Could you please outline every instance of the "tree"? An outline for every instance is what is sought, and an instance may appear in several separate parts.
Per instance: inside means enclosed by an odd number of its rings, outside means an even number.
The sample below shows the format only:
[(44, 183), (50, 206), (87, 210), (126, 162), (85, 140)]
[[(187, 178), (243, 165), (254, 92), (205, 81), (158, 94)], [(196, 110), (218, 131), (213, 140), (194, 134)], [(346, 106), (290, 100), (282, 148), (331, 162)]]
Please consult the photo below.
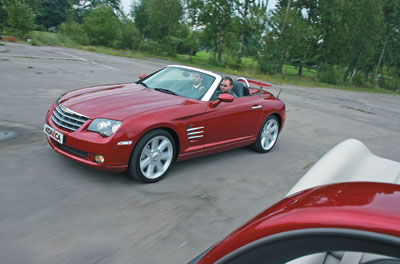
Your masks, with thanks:
[(87, 16), (92, 10), (97, 8), (101, 6), (105, 6), (110, 8), (117, 14), (121, 14), (123, 13), (121, 9), (121, 0), (72, 0), (75, 8), (75, 20), (81, 23), (83, 20), (83, 18)]
[(383, 1), (367, 0), (348, 1), (340, 0), (320, 0), (321, 24), (323, 35), (322, 43), (323, 59), (333, 65), (341, 65), (347, 67), (343, 77), (344, 81), (348, 80), (351, 72), (350, 82), (358, 71), (366, 74), (370, 71), (369, 66), (373, 63), (379, 42), (383, 32)]
[[(294, 21), (297, 14), (295, 9), (291, 4), (291, 0), (279, 0), (276, 7), (272, 12), (269, 20), (268, 27), (267, 31), (265, 32), (264, 43), (268, 46), (263, 47), (259, 62), (261, 68), (265, 70), (268, 69), (269, 74), (275, 71), (281, 73), (289, 48), (290, 42), (290, 38), (287, 38), (287, 30), (291, 24), (287, 21)], [(274, 56), (274, 59), (270, 61), (265, 60), (265, 58), (270, 58)], [(266, 63), (271, 65), (263, 65)]]
[(292, 25), (290, 41), (291, 45), (289, 52), (291, 58), (298, 62), (299, 67), (298, 74), (300, 77), (306, 64), (311, 65), (316, 65), (319, 57), (318, 51), (321, 38), (319, 27), (320, 20), (318, 6), (318, 1), (312, 0), (299, 0), (293, 3), (297, 11), (291, 22)]
[(234, 0), (234, 9), (239, 15), (240, 26), (239, 47), (237, 54), (238, 59), (242, 57), (244, 48), (245, 40), (251, 37), (254, 37), (254, 35), (258, 31), (259, 33), (261, 28), (265, 27), (267, 7), (268, 5), (268, 0), (264, 0), (259, 1), (253, 0)]
[(384, 15), (385, 31), (380, 41), (378, 51), (376, 58), (375, 75), (375, 79), (381, 88), (395, 90), (399, 90), (400, 84), (400, 13), (400, 1), (396, 0), (387, 0), (383, 9)]
[(47, 30), (52, 27), (58, 27), (62, 23), (66, 21), (67, 11), (72, 8), (70, 0), (40, 0), (40, 5), (38, 9), (38, 15), (36, 18), (36, 24), (41, 25)]
[(93, 9), (99, 6), (106, 6), (111, 8), (114, 10), (119, 10), (121, 5), (121, 0), (74, 0), (76, 5), (77, 5), (81, 8), (89, 10)]
[(67, 19), (66, 23), (61, 24), (59, 28), (59, 32), (69, 37), (74, 41), (79, 44), (85, 45), (89, 44), (89, 40), (86, 32), (83, 25), (71, 19)]
[[(400, 45), (400, 1), (396, 0), (387, 0), (384, 6), (383, 13), (384, 11), (385, 33), (381, 41), (381, 50), (376, 68), (376, 75), (377, 75), (383, 59), (386, 52), (387, 47), (398, 47), (396, 48), (389, 49), (390, 55), (385, 57), (388, 65), (399, 68), (400, 58), (398, 53)], [(397, 58), (397, 65), (394, 63)], [(397, 51), (393, 53), (392, 50)]]
[[(280, 40), (282, 44), (280, 46), (280, 62), (278, 70), (281, 74), (286, 54), (286, 46), (287, 46), (285, 42), (285, 32), (287, 25), (289, 13), (295, 14), (294, 12), (290, 12), (291, 8), (291, 0), (282, 0), (277, 4), (281, 7), (280, 21), (281, 19), (280, 28)], [(283, 7), (286, 6), (284, 10), (282, 7)], [(288, 3), (286, 5), (285, 1), (286, 2)]]
[(125, 18), (121, 23), (120, 28), (119, 35), (117, 39), (117, 48), (128, 49), (137, 49), (138, 46), (140, 41), (140, 35), (133, 22)]
[(4, 7), (7, 13), (7, 21), (6, 23), (10, 30), (15, 33), (17, 37), (26, 38), (30, 30), (33, 28), (36, 11), (34, 8), (36, 7), (36, 3), (34, 1), (24, 0), (8, 0), (4, 3)]
[(186, 19), (189, 25), (196, 28), (200, 23), (200, 19), (199, 18), (201, 11), (202, 7), (203, 9), (204, 4), (202, 0), (183, 0), (183, 4), (185, 12), (185, 14), (187, 17), (187, 19)]
[(179, 22), (182, 17), (183, 13), (183, 9), (180, 0), (146, 0), (146, 14), (148, 15), (147, 28), (149, 31), (152, 38), (157, 41), (163, 41), (169, 37), (174, 26)]
[(136, 4), (132, 4), (131, 10), (131, 14), (134, 19), (135, 24), (141, 34), (142, 38), (146, 35), (153, 40), (160, 42), (164, 41), (170, 37), (173, 30), (174, 26), (178, 24), (182, 17), (183, 13), (183, 8), (180, 0), (147, 0), (138, 2)]
[(217, 60), (219, 64), (221, 64), (224, 44), (225, 39), (225, 35), (229, 32), (231, 28), (232, 18), (234, 14), (232, 2), (228, 0), (217, 0), (213, 1), (209, 0), (205, 0), (203, 4), (199, 18), (200, 23), (205, 26), (204, 32), (205, 36), (209, 39), (210, 44), (215, 47), (214, 52), (214, 59), (217, 54)]
[(0, 0), (0, 33), (1, 33), (6, 25), (6, 22), (8, 18), (6, 9), (5, 8), (4, 0)]
[(139, 30), (140, 34), (142, 40), (144, 40), (146, 29), (147, 31), (148, 17), (148, 16), (146, 12), (145, 2), (144, 1), (140, 1), (139, 3), (132, 2), (131, 9), (131, 16), (133, 17), (135, 26)]
[(196, 40), (196, 33), (191, 31), (190, 27), (187, 24), (183, 23), (178, 23), (174, 28), (170, 38), (170, 41), (174, 48), (175, 53), (193, 55), (195, 54), (198, 48), (198, 43)]
[(109, 47), (113, 46), (117, 36), (120, 24), (120, 22), (111, 7), (104, 6), (100, 6), (90, 12), (88, 16), (84, 18), (84, 23), (83, 21), (84, 28), (88, 36), (90, 44), (96, 45), (109, 46)]

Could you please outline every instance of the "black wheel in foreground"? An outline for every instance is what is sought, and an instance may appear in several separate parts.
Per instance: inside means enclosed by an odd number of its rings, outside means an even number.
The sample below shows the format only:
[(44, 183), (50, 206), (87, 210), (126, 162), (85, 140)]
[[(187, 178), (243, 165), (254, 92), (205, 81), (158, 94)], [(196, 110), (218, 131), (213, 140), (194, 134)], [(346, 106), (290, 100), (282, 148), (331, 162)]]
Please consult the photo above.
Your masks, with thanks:
[(173, 137), (167, 131), (160, 129), (156, 129), (144, 135), (138, 142), (133, 151), (128, 169), (128, 175), (141, 182), (150, 183), (158, 181), (164, 177), (172, 166), (175, 160), (176, 146)]

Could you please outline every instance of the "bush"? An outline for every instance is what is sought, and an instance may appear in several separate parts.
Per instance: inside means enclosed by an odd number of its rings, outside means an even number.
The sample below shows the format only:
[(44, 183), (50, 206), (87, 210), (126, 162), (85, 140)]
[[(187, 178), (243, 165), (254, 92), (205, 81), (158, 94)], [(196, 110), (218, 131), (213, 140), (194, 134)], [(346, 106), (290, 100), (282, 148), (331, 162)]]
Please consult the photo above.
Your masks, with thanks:
[(133, 22), (127, 21), (129, 22), (123, 23), (121, 24), (121, 28), (117, 37), (116, 45), (116, 48), (123, 49), (131, 49), (135, 50), (138, 48), (140, 41), (140, 35), (139, 31), (135, 27)]
[(6, 23), (8, 27), (4, 31), (8, 33), (14, 34), (19, 38), (25, 39), (28, 35), (31, 29), (33, 29), (35, 16), (34, 12), (30, 6), (24, 1), (9, 0), (4, 3), (5, 10), (7, 13), (8, 18)]
[(167, 56), (174, 57), (176, 56), (176, 52), (173, 44), (172, 46), (169, 41), (162, 42), (160, 43), (155, 41), (149, 40), (145, 40), (140, 43), (138, 48), (140, 51), (150, 53), (156, 55)]
[(166, 47), (169, 54), (172, 50), (174, 54), (186, 54), (191, 56), (195, 55), (199, 48), (197, 32), (191, 32), (190, 28), (187, 24), (181, 23), (177, 23), (174, 27), (170, 35), (163, 40), (171, 45), (171, 47)]
[(143, 52), (146, 52), (151, 53), (157, 55), (163, 55), (163, 50), (161, 46), (157, 42), (150, 40), (144, 40), (139, 44), (138, 49)]
[(340, 79), (340, 75), (337, 69), (336, 70), (336, 66), (332, 66), (328, 64), (323, 64), (320, 69), (318, 76), (319, 81), (330, 84), (338, 84), (338, 83)]
[(195, 55), (199, 48), (198, 44), (195, 39), (193, 39), (189, 38), (185, 39), (174, 37), (172, 36), (170, 39), (172, 40), (168, 42), (173, 46), (173, 48), (176, 53), (180, 54), (193, 55), (191, 56)]
[(68, 36), (57, 33), (41, 32), (37, 32), (35, 31), (30, 33), (29, 38), (30, 36), (30, 44), (34, 46), (44, 45), (59, 46), (69, 46), (71, 47), (76, 46), (76, 42), (74, 41), (70, 38)]
[(32, 39), (30, 42), (31, 45), (34, 46), (39, 46), (40, 44), (36, 39)]
[(278, 72), (280, 65), (279, 61), (278, 56), (260, 56), (258, 63), (260, 71), (267, 74), (274, 74)]
[(94, 45), (111, 47), (115, 45), (119, 30), (120, 24), (119, 20), (114, 13), (112, 8), (104, 6), (102, 6), (91, 11), (88, 16), (84, 18), (83, 25), (89, 40), (89, 43)]
[(399, 91), (400, 89), (400, 76), (394, 69), (390, 69), (386, 67), (384, 67), (381, 71), (381, 72), (378, 76), (378, 83), (380, 87), (386, 89), (395, 91)]
[(352, 80), (352, 83), (357, 86), (360, 87), (365, 87), (367, 82), (367, 80), (364, 74), (363, 74), (359, 72), (357, 72), (354, 76)]
[(62, 34), (67, 36), (77, 43), (80, 44), (85, 45), (89, 43), (89, 40), (87, 35), (82, 25), (74, 21), (70, 20), (65, 23), (61, 24), (59, 31)]
[(212, 55), (211, 53), (207, 60), (207, 64), (211, 66), (220, 66), (216, 58), (216, 56), (213, 52)]
[(280, 43), (276, 40), (274, 39), (270, 36), (266, 36), (264, 40), (258, 53), (258, 65), (261, 72), (269, 74), (274, 74), (278, 72), (280, 72), (280, 62), (279, 60), (281, 56), (279, 50)]
[(237, 70), (242, 68), (242, 63), (240, 58), (233, 57), (231, 56), (225, 56), (223, 60), (223, 63), (224, 67), (228, 67), (228, 68)]

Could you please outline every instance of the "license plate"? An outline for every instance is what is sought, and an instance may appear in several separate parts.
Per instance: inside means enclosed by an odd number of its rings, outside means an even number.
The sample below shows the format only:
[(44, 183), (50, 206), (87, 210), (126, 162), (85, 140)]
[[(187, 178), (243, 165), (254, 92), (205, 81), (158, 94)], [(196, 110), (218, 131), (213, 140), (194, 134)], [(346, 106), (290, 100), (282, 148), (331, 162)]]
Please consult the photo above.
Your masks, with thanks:
[(55, 140), (61, 144), (63, 144), (64, 135), (51, 127), (49, 125), (45, 124), (44, 127), (44, 133)]

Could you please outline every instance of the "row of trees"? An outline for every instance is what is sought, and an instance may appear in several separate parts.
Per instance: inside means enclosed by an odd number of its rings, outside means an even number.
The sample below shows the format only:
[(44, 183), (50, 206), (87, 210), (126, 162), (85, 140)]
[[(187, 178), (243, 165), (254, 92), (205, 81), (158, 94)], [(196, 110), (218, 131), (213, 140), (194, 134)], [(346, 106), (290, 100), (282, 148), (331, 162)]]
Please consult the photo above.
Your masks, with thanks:
[[(305, 65), (316, 67), (320, 72), (320, 78), (329, 83), (336, 83), (340, 78), (345, 82), (353, 82), (357, 84), (379, 80), (382, 86), (398, 89), (399, 68), (400, 64), (400, 0), (353, 0), (349, 1), (341, 0), (301, 0), (293, 1), (287, 0), (279, 2), (277, 7), (272, 13), (269, 26), (269, 31), (264, 38), (266, 48), (265, 55), (265, 70), (281, 72), (284, 61), (298, 66), (300, 76)], [(271, 54), (276, 61), (271, 63)]]
[(13, 31), (21, 37), (25, 37), (32, 28), (44, 30), (58, 30), (78, 43), (98, 45), (127, 49), (137, 49), (173, 56), (177, 53), (192, 55), (200, 49), (209, 51), (212, 55), (208, 63), (235, 68), (243, 67), (243, 58), (253, 58), (259, 70), (268, 74), (282, 73), (285, 65), (297, 66), (299, 76), (303, 75), (305, 68), (314, 69), (319, 80), (329, 83), (346, 82), (363, 85), (367, 83), (373, 83), (389, 89), (398, 89), (400, 72), (400, 0), (278, 0), (274, 9), (267, 10), (269, 0), (132, 0), (131, 10), (129, 14), (122, 12), (120, 0), (0, 0), (0, 27), (3, 32)]

